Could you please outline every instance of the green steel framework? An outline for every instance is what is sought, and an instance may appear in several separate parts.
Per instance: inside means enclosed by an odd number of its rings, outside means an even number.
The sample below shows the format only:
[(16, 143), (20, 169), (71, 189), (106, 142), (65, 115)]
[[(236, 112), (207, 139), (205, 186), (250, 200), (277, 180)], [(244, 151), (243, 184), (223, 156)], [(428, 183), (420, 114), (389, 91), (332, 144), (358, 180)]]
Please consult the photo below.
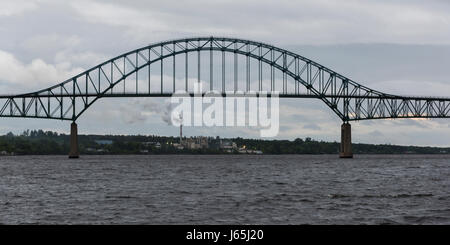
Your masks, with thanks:
[[(154, 44), (123, 54), (100, 64), (61, 83), (35, 92), (15, 95), (0, 95), (0, 117), (22, 117), (55, 119), (76, 121), (97, 99), (104, 97), (170, 97), (176, 92), (176, 72), (183, 71), (185, 92), (193, 97), (195, 91), (190, 88), (192, 78), (199, 82), (208, 81), (210, 89), (214, 89), (214, 82), (219, 83), (219, 95), (224, 96), (241, 95), (238, 88), (244, 85), (243, 94), (270, 95), (276, 93), (281, 98), (316, 98), (321, 100), (344, 122), (357, 120), (395, 118), (450, 118), (450, 98), (428, 97), (400, 96), (385, 93), (368, 88), (334, 71), (295, 53), (263, 43), (239, 39), (215, 37), (200, 37), (167, 41)], [(160, 76), (159, 89), (151, 89), (155, 82), (150, 74), (155, 68), (157, 64)], [(233, 75), (226, 77), (227, 59), (232, 61)], [(252, 63), (256, 67), (256, 85), (251, 83)], [(126, 84), (129, 77), (135, 78), (130, 82), (136, 86), (132, 91), (127, 90)], [(169, 66), (172, 74), (168, 85), (164, 70)], [(148, 80), (148, 86), (142, 86), (143, 81), (138, 79), (140, 75)], [(201, 75), (206, 73), (205, 69), (209, 69), (209, 78), (202, 79)], [(219, 71), (220, 78), (215, 82), (213, 73)], [(226, 90), (226, 83), (231, 83), (234, 88)], [(244, 74), (244, 79), (238, 79), (240, 72)], [(210, 56), (205, 62), (204, 52)], [(268, 79), (264, 79), (264, 73), (268, 73)], [(182, 63), (184, 69), (178, 69)], [(277, 77), (276, 73), (281, 74), (281, 78)], [(240, 67), (238, 61), (244, 62)]]

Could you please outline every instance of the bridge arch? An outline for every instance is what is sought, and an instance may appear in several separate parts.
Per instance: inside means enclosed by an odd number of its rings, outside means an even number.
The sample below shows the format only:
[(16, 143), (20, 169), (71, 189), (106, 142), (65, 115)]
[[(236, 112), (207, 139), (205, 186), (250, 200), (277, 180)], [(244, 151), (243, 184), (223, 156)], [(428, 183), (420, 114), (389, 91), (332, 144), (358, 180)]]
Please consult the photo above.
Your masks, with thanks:
[[(316, 98), (324, 102), (343, 122), (341, 129), (341, 157), (352, 157), (351, 148), (351, 130), (349, 121), (394, 118), (450, 118), (450, 98), (401, 96), (384, 93), (364, 86), (332, 70), (302, 56), (268, 44), (248, 40), (218, 37), (201, 37), (167, 41), (149, 45), (123, 54), (106, 61), (54, 86), (33, 92), (15, 95), (0, 95), (0, 117), (46, 118), (73, 121), (71, 128), (71, 156), (78, 157), (76, 120), (98, 99), (106, 97), (170, 97), (175, 91), (176, 57), (185, 54), (185, 65), (186, 93), (195, 93), (188, 87), (189, 71), (189, 55), (197, 53), (198, 79), (200, 83), (201, 65), (201, 52), (210, 52), (209, 66), (212, 75), (213, 71), (213, 52), (222, 57), (222, 95), (229, 91), (225, 90), (225, 67), (224, 56), (231, 53), (234, 57), (234, 92), (237, 92), (237, 82), (244, 82), (237, 79), (238, 61), (237, 56), (246, 57), (246, 89), (242, 92), (275, 93), (280, 97), (293, 98)], [(164, 61), (173, 57), (172, 69), (173, 91), (164, 92)], [(151, 90), (151, 65), (160, 63), (161, 90)], [(258, 90), (250, 90), (250, 59), (258, 63)], [(139, 72), (148, 67), (148, 91), (139, 90)], [(262, 87), (262, 63), (270, 67), (270, 89)], [(126, 93), (126, 79), (135, 75), (136, 91)], [(287, 77), (293, 79), (294, 89), (288, 89)], [(282, 73), (281, 81), (273, 75), (274, 70)], [(282, 90), (277, 90), (273, 84), (282, 82)], [(113, 90), (123, 83), (123, 93)], [(213, 76), (211, 75), (210, 85), (212, 89)], [(300, 87), (304, 88), (306, 92), (301, 92)]]
[[(0, 117), (23, 117), (56, 119), (76, 121), (97, 99), (105, 97), (131, 97), (135, 96), (162, 97), (172, 96), (171, 92), (165, 93), (161, 87), (161, 91), (150, 91), (150, 85), (147, 93), (143, 93), (138, 90), (138, 73), (148, 66), (150, 79), (150, 65), (161, 62), (161, 79), (163, 79), (163, 61), (184, 54), (205, 52), (232, 53), (269, 65), (271, 70), (275, 69), (283, 74), (283, 91), (263, 89), (259, 88), (256, 92), (279, 92), (280, 97), (317, 98), (321, 100), (343, 121), (392, 118), (436, 118), (449, 117), (450, 111), (449, 98), (430, 98), (397, 96), (377, 91), (364, 86), (332, 70), (302, 56), (274, 46), (259, 42), (240, 39), (216, 37), (201, 37), (166, 41), (146, 46), (123, 54), (106, 61), (79, 74), (61, 83), (35, 92), (16, 95), (0, 95)], [(136, 93), (118, 93), (113, 91), (122, 81), (125, 85), (125, 80), (132, 75), (136, 75)], [(296, 86), (301, 86), (306, 89), (306, 93), (300, 93), (299, 89), (291, 90), (284, 89), (285, 76), (292, 78)], [(274, 79), (271, 74), (271, 83), (279, 82)], [(186, 68), (189, 63), (186, 57)], [(175, 60), (172, 70), (175, 71)]]
[[(4, 107), (0, 112), (0, 116), (10, 116), (75, 120), (99, 98), (113, 96), (118, 97), (133, 96), (125, 93), (113, 93), (114, 88), (131, 76), (157, 62), (163, 63), (167, 59), (184, 54), (206, 51), (223, 53), (232, 53), (236, 55), (244, 56), (265, 64), (291, 78), (306, 89), (306, 93), (301, 94), (297, 91), (285, 91), (267, 90), (260, 90), (256, 92), (279, 92), (281, 97), (308, 97), (317, 98), (321, 100), (344, 121), (363, 119), (356, 113), (352, 113), (349, 107), (352, 96), (361, 99), (368, 98), (389, 97), (393, 96), (363, 86), (331, 70), (304, 57), (281, 48), (259, 42), (240, 39), (213, 37), (182, 39), (157, 43), (125, 53), (104, 62), (59, 84), (35, 92), (8, 97)], [(161, 91), (150, 91), (150, 84), (148, 96), (169, 96), (172, 94)], [(15, 101), (22, 98), (22, 107)], [(48, 100), (46, 104), (42, 101), (42, 97)], [(136, 89), (136, 96), (141, 93)], [(126, 72), (127, 66), (131, 68)]]
[[(342, 119), (346, 118), (345, 117), (335, 104), (330, 101), (318, 91), (315, 87), (308, 83), (286, 65), (286, 61), (284, 64), (280, 64), (273, 60), (275, 55), (271, 55), (272, 61), (262, 55), (253, 53), (247, 49), (241, 47), (236, 49), (236, 45), (250, 45), (248, 41), (238, 39), (234, 39), (232, 48), (228, 47), (208, 46), (208, 44), (199, 45), (199, 48), (193, 47), (178, 51), (174, 50), (168, 53), (155, 58), (139, 66), (135, 64), (134, 69), (125, 74), (114, 82), (112, 86), (101, 93), (79, 113), (75, 116), (75, 120), (98, 99), (122, 83), (128, 77), (135, 74), (141, 70), (146, 68), (154, 63), (185, 54), (206, 51), (214, 51), (230, 53), (234, 53), (243, 56), (247, 56), (253, 59), (269, 65), (274, 68), (284, 73), (292, 78), (303, 86), (320, 99)], [(144, 48), (138, 49), (114, 58), (111, 62), (122, 59), (130, 55), (134, 55), (136, 56), (141, 52), (160, 47), (161, 49), (165, 45), (175, 45), (178, 43), (189, 43), (189, 40), (176, 40), (172, 42), (156, 44)], [(266, 48), (269, 50), (280, 52), (279, 57), (282, 55), (286, 55), (285, 59), (291, 58), (291, 60), (300, 59), (306, 59), (288, 51), (264, 44), (260, 43), (254, 43), (256, 47)], [(286, 93), (282, 91), (273, 90), (269, 91), (265, 90), (259, 90), (258, 92), (275, 92), (292, 95), (295, 93)], [(170, 96), (170, 94), (165, 94), (161, 91), (161, 97)], [(216, 41), (218, 40), (209, 38), (205, 40), (212, 40)], [(311, 62), (310, 66), (315, 66)], [(186, 89), (189, 92), (193, 92)]]

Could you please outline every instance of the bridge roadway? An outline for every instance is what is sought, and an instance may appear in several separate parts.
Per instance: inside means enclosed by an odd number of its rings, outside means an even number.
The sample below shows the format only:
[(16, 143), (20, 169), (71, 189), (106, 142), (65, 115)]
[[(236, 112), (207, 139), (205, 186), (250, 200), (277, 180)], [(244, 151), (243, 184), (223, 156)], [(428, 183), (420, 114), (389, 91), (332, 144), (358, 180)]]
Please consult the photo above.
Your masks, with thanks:
[[(304, 93), (300, 94), (285, 94), (265, 92), (261, 93), (257, 91), (252, 92), (234, 93), (234, 91), (230, 91), (225, 93), (218, 92), (214, 94), (223, 97), (234, 97), (257, 96), (255, 97), (263, 96), (272, 97), (272, 95), (281, 98), (315, 98), (313, 99), (322, 98), (350, 98), (373, 99), (389, 99), (412, 100), (422, 100), (445, 101), (450, 101), (450, 97), (429, 96), (397, 95), (387, 95), (383, 96), (371, 95), (366, 96), (364, 95), (338, 95), (328, 94), (320, 95)], [(21, 97), (38, 97), (42, 98), (55, 97), (94, 97), (117, 98), (140, 97), (171, 97), (175, 94), (173, 92), (161, 93), (138, 93), (128, 92), (122, 93), (107, 93), (100, 95), (96, 93), (78, 94), (46, 94), (42, 93), (38, 94), (32, 93), (18, 95), (16, 94), (0, 94), (0, 99), (5, 99)], [(197, 93), (190, 92), (185, 94), (190, 97), (199, 96), (205, 96), (207, 92)]]

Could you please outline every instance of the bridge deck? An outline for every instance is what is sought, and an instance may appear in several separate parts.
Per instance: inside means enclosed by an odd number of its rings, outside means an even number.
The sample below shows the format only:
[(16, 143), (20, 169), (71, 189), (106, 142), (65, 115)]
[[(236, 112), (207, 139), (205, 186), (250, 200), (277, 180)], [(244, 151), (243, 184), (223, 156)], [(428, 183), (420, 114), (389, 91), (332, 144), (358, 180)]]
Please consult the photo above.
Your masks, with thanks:
[[(225, 97), (260, 96), (266, 96), (268, 97), (277, 96), (281, 98), (354, 98), (377, 99), (395, 99), (418, 100), (448, 101), (450, 101), (450, 97), (409, 96), (389, 95), (384, 96), (364, 95), (331, 95), (327, 94), (323, 95), (307, 94), (291, 94), (259, 93), (258, 92), (252, 93), (240, 93), (229, 92), (225, 93), (218, 93), (214, 95)], [(0, 95), (0, 99), (40, 97), (40, 98), (55, 97), (112, 97), (116, 98), (139, 97), (170, 97), (175, 95), (171, 92), (163, 93), (126, 93), (107, 93), (100, 95), (98, 93), (78, 94), (48, 94), (42, 93), (36, 94), (32, 93), (28, 94), (10, 95)], [(186, 95), (193, 97), (196, 96), (206, 96), (208, 93), (187, 93)], [(211, 96), (210, 92), (207, 96)]]

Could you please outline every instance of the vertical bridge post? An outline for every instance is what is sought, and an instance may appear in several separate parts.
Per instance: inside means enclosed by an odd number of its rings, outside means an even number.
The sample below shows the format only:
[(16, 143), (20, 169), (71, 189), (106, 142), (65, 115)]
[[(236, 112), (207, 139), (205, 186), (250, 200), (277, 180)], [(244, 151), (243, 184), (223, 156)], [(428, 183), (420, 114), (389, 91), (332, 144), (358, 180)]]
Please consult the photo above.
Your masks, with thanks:
[(344, 122), (341, 126), (341, 139), (340, 152), (339, 157), (342, 158), (353, 158), (352, 148), (351, 143), (351, 126), (348, 122)]
[(77, 124), (74, 122), (71, 123), (70, 140), (70, 145), (69, 158), (79, 158), (78, 141)]

